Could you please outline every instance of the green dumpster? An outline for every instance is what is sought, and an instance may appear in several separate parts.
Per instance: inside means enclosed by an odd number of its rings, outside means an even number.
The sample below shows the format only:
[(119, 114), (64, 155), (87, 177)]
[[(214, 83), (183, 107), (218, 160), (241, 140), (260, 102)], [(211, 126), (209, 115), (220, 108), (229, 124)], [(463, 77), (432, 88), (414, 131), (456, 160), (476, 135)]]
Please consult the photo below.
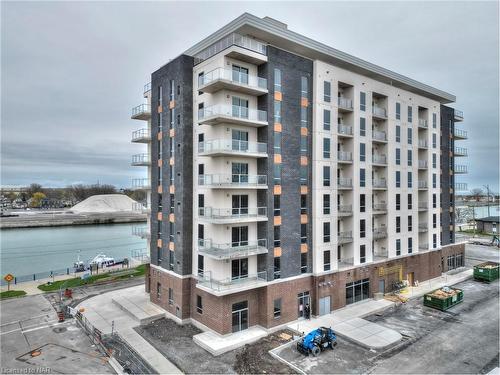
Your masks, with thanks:
[(454, 306), (463, 301), (463, 291), (457, 288), (447, 287), (445, 286), (441, 288), (433, 291), (424, 295), (424, 306), (430, 307), (444, 311)]
[(481, 264), (474, 266), (473, 275), (474, 279), (481, 281), (491, 282), (499, 278), (499, 263), (493, 262), (486, 262)]

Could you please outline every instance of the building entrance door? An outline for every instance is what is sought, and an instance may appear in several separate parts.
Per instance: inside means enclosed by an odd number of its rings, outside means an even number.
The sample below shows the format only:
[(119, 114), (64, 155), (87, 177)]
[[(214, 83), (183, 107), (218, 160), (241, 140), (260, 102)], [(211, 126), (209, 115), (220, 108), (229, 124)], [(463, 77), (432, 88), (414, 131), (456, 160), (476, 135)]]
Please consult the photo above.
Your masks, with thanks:
[(311, 305), (310, 304), (310, 298), (309, 291), (305, 292), (303, 292), (298, 294), (298, 317), (300, 318), (305, 317), (305, 309), (307, 304)]
[(232, 332), (236, 332), (244, 330), (248, 328), (248, 304), (247, 300), (242, 302), (236, 303), (232, 305)]
[(385, 293), (385, 281), (384, 279), (380, 279), (379, 282), (379, 292), (384, 293)]
[(407, 274), (407, 278), (409, 286), (413, 286), (414, 282), (414, 272), (410, 272)]
[(330, 313), (331, 300), (331, 296), (327, 296), (319, 299), (319, 315), (325, 315)]

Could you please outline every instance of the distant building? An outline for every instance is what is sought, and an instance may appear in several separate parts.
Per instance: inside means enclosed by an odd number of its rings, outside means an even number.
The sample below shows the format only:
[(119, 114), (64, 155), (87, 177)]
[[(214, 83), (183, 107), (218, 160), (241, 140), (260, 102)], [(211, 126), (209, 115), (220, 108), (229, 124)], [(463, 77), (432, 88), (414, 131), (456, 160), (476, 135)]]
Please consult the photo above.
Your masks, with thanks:
[(498, 234), (498, 229), (500, 225), (500, 216), (490, 216), (482, 218), (474, 220), (476, 221), (477, 230), (481, 232), (492, 233)]

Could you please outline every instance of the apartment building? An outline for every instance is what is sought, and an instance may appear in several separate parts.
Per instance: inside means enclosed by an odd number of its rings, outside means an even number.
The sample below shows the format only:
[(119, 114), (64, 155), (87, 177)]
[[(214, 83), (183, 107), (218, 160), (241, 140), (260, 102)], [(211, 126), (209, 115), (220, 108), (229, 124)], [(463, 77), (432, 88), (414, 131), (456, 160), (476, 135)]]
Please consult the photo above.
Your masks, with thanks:
[(464, 244), (455, 244), (453, 216), (456, 168), (455, 157), (466, 154), (465, 149), (455, 147), (455, 140), (467, 138), (454, 124), (464, 116), (447, 105), (455, 101), (455, 96), (349, 55), (289, 30), (287, 25), (270, 18), (244, 14), (152, 73), (145, 111), (132, 116), (148, 123), (143, 140), (149, 144), (150, 176), (142, 185), (151, 188), (150, 243), (151, 262), (145, 285), (152, 301), (165, 309), (179, 322), (189, 322), (223, 335), (257, 325), (270, 330), (303, 317), (307, 303), (315, 316), (373, 296), (377, 292), (390, 292), (397, 280), (423, 281), (464, 264)]

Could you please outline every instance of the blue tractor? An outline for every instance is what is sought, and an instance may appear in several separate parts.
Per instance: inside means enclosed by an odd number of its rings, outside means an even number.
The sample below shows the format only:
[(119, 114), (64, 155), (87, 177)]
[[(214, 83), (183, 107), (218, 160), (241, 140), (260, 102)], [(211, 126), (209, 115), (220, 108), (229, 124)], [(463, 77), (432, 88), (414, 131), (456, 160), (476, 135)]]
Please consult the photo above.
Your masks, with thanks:
[(331, 328), (321, 327), (317, 329), (312, 331), (306, 335), (297, 342), (297, 350), (302, 353), (306, 355), (312, 354), (314, 356), (318, 356), (322, 350), (323, 351), (328, 348), (333, 349), (337, 344), (337, 340), (336, 336), (334, 332)]

